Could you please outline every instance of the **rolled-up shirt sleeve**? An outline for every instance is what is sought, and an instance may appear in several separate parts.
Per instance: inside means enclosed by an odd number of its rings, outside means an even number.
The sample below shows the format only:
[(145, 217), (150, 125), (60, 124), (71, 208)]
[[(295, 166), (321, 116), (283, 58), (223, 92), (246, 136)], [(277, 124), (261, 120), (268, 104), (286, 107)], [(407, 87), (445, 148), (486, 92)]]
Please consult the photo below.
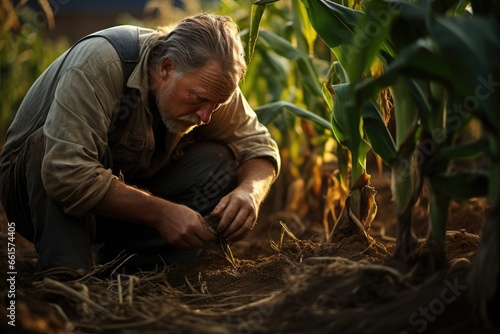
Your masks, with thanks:
[(269, 160), (274, 164), (277, 175), (281, 167), (281, 161), (277, 144), (266, 127), (260, 123), (256, 114), (247, 101), (239, 89), (229, 103), (223, 106), (213, 114), (211, 122), (200, 129), (200, 133), (206, 137), (226, 144), (234, 153), (237, 160), (241, 163), (254, 158), (265, 158)]
[(113, 112), (116, 106), (116, 99), (120, 96), (123, 79), (117, 80), (115, 73), (121, 74), (121, 68), (119, 63), (110, 62), (100, 70), (113, 72), (96, 75), (94, 71), (85, 72), (82, 68), (74, 67), (67, 69), (60, 79), (55, 94), (43, 131), (45, 143), (45, 150), (43, 158), (41, 174), (44, 186), (49, 196), (62, 205), (66, 213), (76, 216), (82, 216), (91, 210), (105, 195), (109, 189), (114, 178), (110, 169), (105, 169), (101, 162), (107, 146), (107, 132)]

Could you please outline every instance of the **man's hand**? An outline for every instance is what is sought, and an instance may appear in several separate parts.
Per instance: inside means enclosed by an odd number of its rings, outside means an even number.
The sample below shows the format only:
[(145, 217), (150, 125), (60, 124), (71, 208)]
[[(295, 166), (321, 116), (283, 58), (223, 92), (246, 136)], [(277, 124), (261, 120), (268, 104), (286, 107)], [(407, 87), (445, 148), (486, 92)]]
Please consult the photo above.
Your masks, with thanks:
[(236, 189), (221, 199), (221, 200), (211, 214), (213, 216), (220, 216), (222, 213), (221, 219), (217, 227), (217, 231), (221, 236), (229, 241), (234, 242), (244, 238), (254, 227), (258, 216), (259, 204), (252, 195), (240, 188), (236, 188)]
[(217, 227), (217, 232), (230, 242), (235, 242), (245, 237), (255, 226), (258, 215), (260, 205), (266, 196), (275, 178), (276, 174), (275, 169), (271, 162), (265, 159), (253, 159), (247, 161), (241, 165), (238, 177), (238, 185), (235, 190), (224, 196), (209, 216), (213, 216), (222, 217)]
[(205, 243), (216, 241), (217, 237), (205, 224), (204, 220), (199, 213), (185, 206), (174, 203), (152, 195), (139, 189), (127, 185), (118, 180), (114, 180), (110, 189), (102, 201), (94, 209), (95, 212), (101, 215), (120, 220), (140, 223), (155, 228), (162, 236), (169, 243), (176, 247), (184, 249), (201, 248)]
[(213, 242), (217, 240), (217, 236), (212, 232), (206, 224), (203, 217), (198, 213), (187, 207), (182, 205), (174, 204), (174, 209), (170, 208), (156, 224), (156, 228), (167, 242), (176, 247), (182, 249), (202, 248), (207, 242)]

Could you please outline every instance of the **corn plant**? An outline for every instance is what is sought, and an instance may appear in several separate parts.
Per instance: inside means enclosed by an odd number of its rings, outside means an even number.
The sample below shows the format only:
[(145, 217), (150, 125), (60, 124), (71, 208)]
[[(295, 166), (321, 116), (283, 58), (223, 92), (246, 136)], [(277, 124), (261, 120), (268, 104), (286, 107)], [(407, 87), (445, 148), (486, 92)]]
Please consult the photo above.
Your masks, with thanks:
[[(376, 36), (365, 43), (366, 51), (361, 54), (353, 55), (349, 70), (354, 87), (352, 95), (352, 110), (359, 110), (365, 101), (370, 100), (381, 87), (392, 86), (395, 99), (395, 110), (402, 109), (395, 117), (404, 117), (403, 112), (407, 111), (419, 120), (418, 126), (413, 126), (414, 119), (406, 123), (407, 132), (399, 136), (399, 158), (402, 157), (406, 140), (414, 141), (413, 157), (413, 166), (417, 172), (412, 195), (407, 197), (410, 205), (424, 182), (428, 190), (430, 228), (427, 240), (431, 257), (436, 260), (437, 269), (444, 260), (444, 240), (448, 209), (450, 199), (464, 200), (474, 197), (488, 195), (491, 210), (484, 225), (481, 244), (476, 257), (472, 273), (472, 298), (486, 320), (492, 310), (500, 308), (500, 223), (498, 215), (500, 192), (496, 186), (499, 176), (499, 131), (500, 121), (497, 110), (500, 100), (500, 94), (495, 87), (499, 85), (500, 67), (493, 54), (500, 54), (500, 32), (498, 24), (499, 7), (488, 1), (472, 1), (472, 12), (464, 11), (464, 2), (454, 1), (438, 4), (427, 1), (408, 2), (404, 1), (375, 1), (368, 2), (365, 11), (371, 14), (358, 21), (358, 30), (375, 23), (377, 18), (374, 14), (386, 13), (386, 28), (379, 31), (384, 37)], [(475, 171), (456, 171), (450, 168), (450, 162), (457, 159), (470, 158), (478, 154), (485, 154), (489, 159), (490, 166), (488, 174)], [(456, 139), (461, 130), (473, 117), (479, 119), (488, 133), (488, 139), (465, 143), (457, 143)], [(363, 72), (377, 56), (384, 61), (385, 71), (379, 78), (363, 78)], [(398, 233), (399, 243), (399, 254), (408, 255), (413, 240), (408, 235), (408, 222), (400, 221), (400, 225), (407, 227), (404, 233)], [(396, 173), (400, 159), (395, 159), (393, 154), (386, 155), (384, 151), (376, 150)], [(382, 42), (388, 36), (395, 47), (396, 57), (384, 52)], [(395, 187), (400, 186), (406, 181), (395, 179)]]
[(282, 190), (281, 194), (275, 197), (275, 211), (296, 213), (299, 218), (306, 217), (309, 212), (318, 212), (323, 200), (322, 177), (323, 179), (322, 165), (327, 159), (325, 146), (332, 144), (332, 150), (343, 149), (332, 140), (328, 106), (322, 96), (321, 80), (327, 73), (330, 62), (330, 54), (310, 25), (305, 11), (298, 1), (258, 1), (252, 5), (251, 15), (239, 21), (242, 36), (246, 43), (246, 54), (249, 67), (246, 77), (241, 87), (248, 100), (255, 108), (261, 122), (267, 125), (279, 143), (283, 169), (274, 189)]
[[(363, 12), (353, 10), (333, 2), (326, 1), (303, 1), (307, 9), (313, 25), (347, 69), (347, 75), (341, 74), (354, 80), (349, 84), (344, 100), (348, 102), (341, 106), (339, 114), (345, 119), (346, 138), (352, 141), (348, 149), (359, 159), (365, 156), (365, 141), (369, 143), (373, 149), (393, 171), (393, 191), (398, 209), (398, 233), (396, 255), (405, 258), (417, 242), (411, 232), (411, 213), (413, 205), (420, 194), (424, 178), (423, 173), (430, 175), (446, 171), (447, 161), (443, 158), (438, 162), (432, 151), (433, 159), (424, 159), (417, 168), (415, 181), (411, 159), (418, 143), (427, 143), (432, 133), (444, 132), (445, 109), (442, 103), (445, 91), (432, 82), (419, 82), (400, 79), (399, 83), (391, 87), (396, 106), (396, 139), (392, 138), (385, 127), (380, 114), (373, 107), (377, 94), (373, 89), (363, 96), (353, 89), (363, 77), (372, 75), (369, 70), (379, 53), (385, 55), (378, 60), (395, 59), (394, 47), (398, 52), (402, 42), (390, 37), (389, 30), (395, 16), (403, 11), (400, 7), (394, 7), (394, 2), (382, 4), (376, 1), (368, 2)], [(440, 250), (444, 242), (444, 230), (449, 199), (443, 194), (441, 189), (434, 189), (433, 183), (427, 182), (430, 193), (430, 207), (431, 225), (435, 227), (429, 237), (430, 241), (438, 244), (435, 248)], [(413, 20), (424, 11), (416, 5), (407, 4), (406, 13)], [(484, 179), (476, 176), (475, 184), (484, 184)], [(359, 175), (353, 163), (352, 177)], [(394, 32), (407, 31), (404, 26)], [(333, 90), (338, 96), (339, 88), (334, 86)], [(360, 162), (358, 170), (363, 170), (364, 165)], [(365, 27), (372, 27), (375, 31), (368, 31)], [(334, 106), (334, 124), (335, 128), (336, 115)], [(372, 78), (377, 82), (384, 79)], [(418, 105), (413, 99), (418, 99)], [(454, 138), (451, 134), (447, 138)], [(418, 127), (417, 120), (421, 123)]]
[[(495, 56), (499, 54), (498, 6), (489, 1), (473, 1), (473, 15), (466, 10), (467, 1), (449, 1), (442, 3), (426, 1), (369, 1), (355, 10), (330, 0), (302, 0), (311, 24), (336, 56), (330, 72), (337, 77), (337, 84), (328, 79), (324, 85), (325, 98), (332, 111), (332, 128), (337, 141), (349, 149), (352, 163), (350, 204), (346, 201), (347, 217), (359, 226), (362, 216), (357, 216), (356, 207), (370, 204), (370, 196), (362, 197), (356, 188), (356, 180), (366, 178), (366, 152), (371, 148), (392, 170), (392, 187), (397, 207), (398, 228), (395, 257), (406, 260), (417, 244), (411, 228), (412, 210), (425, 185), (429, 200), (429, 232), (426, 240), (434, 269), (444, 266), (444, 240), (450, 199), (463, 200), (487, 194), (492, 210), (485, 223), (482, 241), (472, 275), (475, 300), (485, 315), (494, 303), (498, 308), (500, 267), (499, 253), (500, 241), (500, 224), (498, 214), (500, 192), (497, 187), (488, 186), (497, 182), (499, 177), (498, 115), (494, 111), (499, 104), (498, 90), (499, 66)], [(388, 130), (377, 102), (381, 90), (389, 88), (393, 96), (396, 134), (394, 139)], [(452, 170), (452, 162), (460, 159), (468, 159), (484, 153), (490, 160), (490, 173)], [(489, 134), (489, 138), (465, 143), (457, 142), (463, 128), (474, 118), (479, 119)], [(383, 73), (373, 75), (372, 67), (378, 63), (384, 67)], [(481, 275), (489, 284), (479, 284)], [(470, 107), (465, 112), (456, 106)]]
[[(4, 139), (4, 136), (24, 96), (31, 85), (49, 64), (67, 48), (68, 44), (64, 39), (54, 42), (48, 41), (43, 38), (43, 30), (45, 26), (35, 21), (36, 16), (32, 10), (26, 5), (26, 1), (20, 1), (16, 5), (11, 1), (3, 1), (0, 7), (0, 18), (2, 22), (0, 33), (0, 89), (2, 96), (0, 107), (0, 146)], [(47, 0), (38, 1), (43, 9), (47, 19), (47, 28), (54, 27), (54, 18)]]
[[(369, 186), (369, 175), (365, 173), (366, 155), (370, 147), (360, 134), (355, 137), (349, 137), (345, 127), (347, 120), (341, 113), (335, 112), (341, 108), (333, 108), (333, 99), (324, 99), (325, 88), (323, 83), (333, 77), (331, 74), (335, 67), (331, 67), (319, 76), (316, 71), (310, 55), (316, 50), (312, 48), (316, 35), (311, 32), (310, 17), (305, 7), (298, 1), (291, 1), (294, 15), (294, 22), (296, 41), (295, 45), (271, 33), (259, 28), (264, 11), (267, 5), (276, 1), (256, 1), (253, 6), (247, 53), (250, 59), (255, 53), (253, 48), (259, 48), (258, 40), (268, 44), (271, 50), (290, 59), (297, 59), (298, 68), (302, 86), (308, 94), (308, 98), (304, 100), (307, 108), (314, 112), (309, 114), (304, 108), (283, 99), (279, 101), (264, 105), (257, 110), (264, 122), (273, 118), (282, 118), (284, 111), (292, 112), (296, 116), (313, 121), (318, 125), (333, 131), (334, 137), (339, 144), (337, 151), (341, 167), (345, 172), (339, 175), (341, 187), (347, 188), (348, 179), (345, 174), (349, 162), (342, 160), (344, 156), (343, 151), (346, 146), (352, 155), (352, 175), (350, 183), (350, 193), (345, 202), (340, 217), (336, 217), (335, 225), (332, 232), (338, 227), (337, 231), (341, 231), (340, 235), (360, 233), (368, 237), (366, 232), (376, 213), (376, 207), (374, 199), (375, 191)], [(324, 224), (328, 239), (334, 235), (329, 233), (327, 219), (324, 218)], [(345, 92), (337, 95), (338, 101), (342, 101), (346, 94)], [(329, 52), (327, 59), (331, 63), (335, 57)], [(343, 90), (340, 82), (337, 87), (339, 92)], [(256, 78), (252, 82), (256, 83), (260, 81)], [(362, 151), (359, 155), (358, 145)], [(334, 116), (332, 120), (332, 110)]]

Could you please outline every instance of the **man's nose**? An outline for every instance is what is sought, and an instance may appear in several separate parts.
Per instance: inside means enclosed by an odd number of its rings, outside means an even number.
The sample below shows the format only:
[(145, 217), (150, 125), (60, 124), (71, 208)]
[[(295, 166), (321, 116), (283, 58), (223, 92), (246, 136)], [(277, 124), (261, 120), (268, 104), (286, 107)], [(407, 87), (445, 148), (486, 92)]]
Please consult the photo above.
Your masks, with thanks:
[(204, 124), (208, 124), (210, 121), (215, 108), (215, 104), (213, 103), (206, 103), (196, 111), (196, 115), (201, 119)]

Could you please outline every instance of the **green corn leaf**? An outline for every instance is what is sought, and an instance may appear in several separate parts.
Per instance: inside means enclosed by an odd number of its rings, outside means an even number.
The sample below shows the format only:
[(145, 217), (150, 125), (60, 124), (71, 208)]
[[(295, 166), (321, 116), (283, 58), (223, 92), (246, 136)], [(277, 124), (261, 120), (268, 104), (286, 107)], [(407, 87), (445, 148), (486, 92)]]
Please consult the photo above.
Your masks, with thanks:
[(422, 121), (426, 126), (429, 125), (428, 119), (431, 118), (433, 113), (437, 113), (436, 110), (433, 110), (433, 107), (430, 102), (430, 95), (429, 84), (427, 80), (414, 79), (406, 79), (405, 82), (408, 87), (410, 95), (413, 99), (414, 104)]
[[(373, 80), (379, 85), (372, 86), (368, 80), (360, 84), (358, 90), (358, 96), (371, 96), (376, 92), (378, 87), (383, 87), (391, 85), (397, 78), (401, 74), (410, 76), (417, 79), (419, 78), (442, 81), (443, 79), (452, 77), (452, 69), (447, 66), (447, 60), (440, 57), (436, 57), (435, 45), (430, 38), (421, 38), (401, 50), (397, 58), (388, 64), (387, 68), (383, 75)], [(450, 84), (450, 78), (446, 83)]]
[(246, 45), (245, 53), (246, 63), (249, 64), (253, 56), (254, 51), (256, 43), (258, 38), (260, 26), (263, 14), (264, 14), (267, 3), (273, 2), (275, 1), (257, 1), (252, 5), (251, 12), (251, 22), (249, 30), (248, 39)]
[[(427, 25), (430, 30), (427, 36), (423, 36), (401, 47), (397, 58), (389, 63), (385, 72), (381, 77), (374, 79), (378, 83), (374, 85), (368, 80), (357, 85), (356, 96), (362, 100), (376, 93), (377, 88), (387, 86), (393, 83), (398, 75), (408, 75), (415, 79), (435, 80), (444, 84), (448, 89), (462, 97), (465, 103), (471, 103), (481, 119), (486, 128), (492, 133), (500, 133), (500, 115), (495, 109), (500, 103), (500, 93), (498, 89), (500, 73), (496, 57), (488, 56), (495, 54), (500, 54), (500, 30), (495, 21), (485, 17), (470, 17), (466, 18), (450, 17), (437, 17)], [(425, 107), (421, 104), (420, 111), (430, 111), (429, 116), (433, 111), (433, 107)], [(427, 91), (419, 95), (427, 96)]]
[(407, 143), (409, 138), (412, 134), (410, 129), (414, 129), (418, 114), (418, 110), (415, 97), (411, 92), (414, 82), (409, 79), (398, 78), (398, 79), (391, 87), (391, 92), (394, 102), (395, 107), (393, 111), (396, 127), (396, 143), (398, 150), (402, 147), (404, 143)]
[(257, 5), (265, 5), (279, 1), (280, 0), (257, 0), (252, 4)]
[(399, 77), (390, 87), (394, 103), (393, 116), (395, 119), (396, 145), (398, 153), (397, 158), (391, 161), (389, 165), (392, 169), (391, 188), (398, 212), (403, 212), (411, 202), (414, 189), (413, 164), (410, 160), (416, 145), (415, 131), (417, 130), (418, 114), (419, 110), (416, 102), (417, 96), (412, 92), (416, 84), (413, 80)]
[(316, 39), (317, 34), (310, 23), (307, 13), (304, 6), (299, 3), (299, 1), (292, 1), (292, 9), (294, 32), (297, 40), (297, 44), (298, 48), (311, 55), (314, 50), (314, 43)]
[(384, 163), (389, 166), (393, 165), (397, 155), (397, 150), (393, 139), (376, 105), (371, 100), (362, 107), (361, 114), (363, 120), (364, 130), (369, 139), (372, 150), (378, 155), (379, 155)]
[(482, 155), (486, 152), (490, 152), (489, 145), (489, 140), (486, 138), (482, 138), (472, 142), (439, 148), (436, 155), (444, 159), (449, 160), (470, 159), (478, 157)]
[(389, 30), (391, 27), (393, 19), (398, 12), (391, 6), (389, 2), (378, 0), (372, 0), (366, 2), (364, 13), (358, 20), (353, 41), (355, 47), (350, 50), (350, 60), (346, 68), (352, 81), (355, 85), (361, 79), (364, 72), (367, 71), (379, 53), (381, 49), (385, 50), (387, 54), (393, 56), (394, 52), (391, 45), (388, 41)]
[(358, 164), (353, 163), (352, 170), (352, 180), (357, 179), (364, 171), (366, 167), (366, 154), (370, 149), (370, 145), (363, 137), (362, 125), (359, 114), (356, 113), (351, 102), (352, 92), (352, 85), (349, 83), (338, 84), (333, 86), (333, 90), (335, 95), (333, 112), (332, 113), (332, 126), (335, 137), (340, 144), (346, 146), (351, 153), (353, 162), (357, 160)]
[(486, 17), (472, 17), (466, 18), (450, 17), (437, 17), (431, 28), (431, 33), (434, 39), (440, 58), (444, 60), (449, 69), (450, 75), (439, 79), (448, 82), (455, 92), (459, 93), (464, 99), (464, 104), (469, 103), (473, 106), (477, 104), (477, 114), (482, 120), (484, 125), (491, 133), (496, 134), (500, 133), (500, 114), (497, 107), (500, 103), (500, 67), (496, 55), (500, 55), (500, 28), (494, 19)]
[(464, 201), (472, 198), (485, 196), (488, 194), (489, 182), (490, 181), (488, 175), (480, 172), (472, 172), (470, 173), (461, 173), (431, 176), (429, 180), (433, 187), (453, 199), (460, 201)]
[(335, 74), (339, 79), (342, 83), (346, 83), (350, 82), (348, 73), (347, 72), (338, 61), (333, 62), (333, 64), (335, 72)]
[[(369, 101), (362, 106), (360, 114), (362, 118), (364, 131), (370, 141), (370, 145), (366, 145), (364, 140), (360, 140), (360, 152), (367, 152), (369, 146), (379, 155), (385, 163), (391, 166), (397, 155), (397, 150), (393, 139), (376, 105), (371, 101)], [(342, 104), (349, 96), (352, 85), (351, 83), (334, 85), (333, 87), (336, 97), (336, 102), (333, 110), (332, 119), (332, 127), (337, 141), (351, 149), (354, 144), (348, 139), (353, 137), (348, 134), (346, 129), (351, 119), (347, 111)]]
[(262, 60), (262, 61), (259, 65), (258, 75), (267, 82), (265, 89), (260, 93), (264, 95), (270, 93), (272, 97), (272, 102), (281, 99), (283, 90), (286, 89), (286, 85), (288, 73), (283, 63), (278, 60), (275, 53), (270, 50), (266, 47), (258, 44), (256, 48)]
[(260, 121), (265, 125), (272, 123), (278, 116), (285, 112), (289, 112), (296, 116), (310, 121), (314, 123), (327, 130), (331, 130), (331, 126), (330, 122), (311, 112), (305, 109), (301, 108), (294, 104), (287, 101), (277, 101), (255, 108), (255, 112), (256, 112), (258, 116)]
[(332, 114), (332, 125), (334, 134), (338, 142), (343, 145), (351, 149), (353, 144), (347, 132), (346, 126), (348, 122), (348, 117), (346, 113), (345, 105), (350, 97), (350, 93), (351, 87), (350, 83), (343, 83), (332, 86), (335, 94), (333, 111)]
[(352, 42), (357, 21), (364, 13), (338, 4), (332, 1), (326, 0), (301, 0), (307, 11), (311, 24), (319, 35), (335, 54), (337, 58), (341, 63), (346, 64), (348, 60), (349, 50), (354, 47)]
[(269, 31), (262, 29), (260, 33), (260, 39), (267, 44), (268, 48), (272, 50), (277, 54), (289, 60), (293, 60), (297, 62), (297, 65), (300, 71), (300, 78), (311, 93), (317, 96), (322, 96), (322, 91), (321, 86), (318, 80), (318, 76), (310, 58), (308, 54), (295, 47), (287, 40)]
[(462, 16), (469, 15), (471, 14), (467, 11), (467, 7), (470, 3), (470, 1), (464, 0), (459, 0), (456, 5), (454, 9), (454, 14)]
[[(333, 110), (334, 104), (333, 98), (332, 96), (334, 95), (333, 88), (334, 76), (337, 70), (335, 65), (339, 62), (333, 62), (330, 66), (326, 76), (327, 79), (323, 82), (322, 89), (323, 96), (328, 106), (329, 110)], [(342, 82), (348, 82), (348, 80), (342, 80)]]

